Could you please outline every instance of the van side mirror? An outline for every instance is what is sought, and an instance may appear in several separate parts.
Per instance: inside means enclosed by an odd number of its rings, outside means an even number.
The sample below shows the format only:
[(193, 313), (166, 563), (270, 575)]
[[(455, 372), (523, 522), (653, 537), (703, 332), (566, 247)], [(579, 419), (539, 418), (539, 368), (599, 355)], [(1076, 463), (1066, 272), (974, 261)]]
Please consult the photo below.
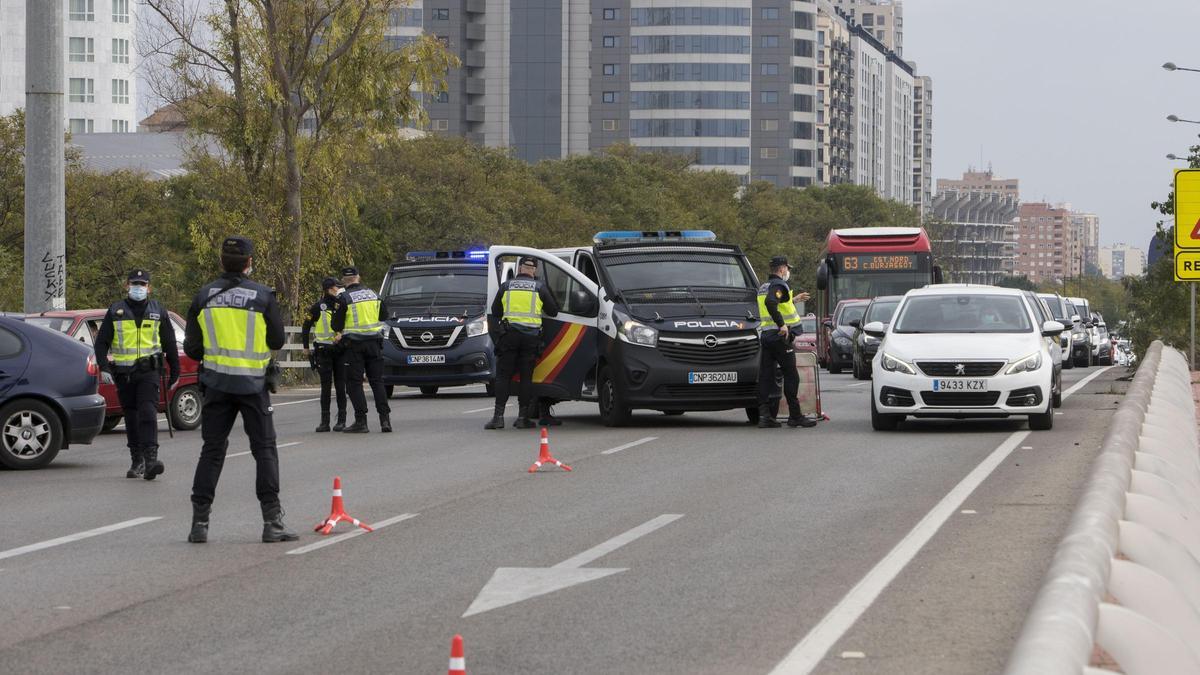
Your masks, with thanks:
[(866, 335), (879, 339), (882, 339), (886, 333), (887, 327), (884, 323), (877, 321), (871, 321), (861, 328)]
[(571, 292), (569, 300), (569, 309), (570, 313), (582, 316), (590, 317), (596, 315), (598, 307), (597, 299), (591, 294), (584, 290), (575, 290)]

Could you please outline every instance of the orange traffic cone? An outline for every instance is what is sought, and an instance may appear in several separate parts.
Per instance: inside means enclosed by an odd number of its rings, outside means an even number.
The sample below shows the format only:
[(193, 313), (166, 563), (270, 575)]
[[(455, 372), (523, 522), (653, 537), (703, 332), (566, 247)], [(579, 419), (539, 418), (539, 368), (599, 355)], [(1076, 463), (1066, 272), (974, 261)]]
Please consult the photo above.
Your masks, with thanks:
[(374, 531), (371, 527), (348, 515), (344, 509), (340, 477), (335, 477), (333, 485), (333, 496), (330, 516), (315, 527), (314, 531), (327, 535), (332, 531), (338, 522), (348, 522), (369, 532)]
[(462, 636), (456, 634), (452, 640), (451, 652), (449, 662), (448, 675), (466, 675), (464, 649)]
[(528, 473), (534, 473), (545, 464), (552, 464), (567, 471), (572, 471), (571, 467), (561, 462), (553, 457), (550, 452), (548, 440), (548, 435), (547, 428), (542, 427), (540, 437), (540, 447), (538, 460), (529, 468)]

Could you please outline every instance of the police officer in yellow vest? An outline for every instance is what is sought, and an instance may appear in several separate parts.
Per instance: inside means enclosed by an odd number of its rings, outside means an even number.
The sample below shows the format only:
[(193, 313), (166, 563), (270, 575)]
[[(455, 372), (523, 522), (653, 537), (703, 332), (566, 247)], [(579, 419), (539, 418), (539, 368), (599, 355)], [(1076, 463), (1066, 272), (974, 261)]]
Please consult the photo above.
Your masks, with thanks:
[[(323, 297), (310, 307), (302, 327), (302, 340), (306, 357), (310, 357), (313, 366), (320, 376), (321, 387), (320, 402), (321, 418), (315, 432), (331, 432), (330, 419), (331, 389), (336, 390), (337, 412), (336, 424), (331, 430), (340, 432), (345, 430), (347, 397), (345, 387), (345, 371), (341, 345), (335, 342), (335, 334), (332, 327), (332, 319), (340, 302), (342, 290), (341, 282), (328, 276), (322, 281)], [(310, 353), (310, 336), (313, 344)]]
[(368, 433), (367, 404), (362, 386), (364, 375), (372, 390), (376, 412), (379, 416), (381, 433), (392, 433), (387, 391), (382, 379), (383, 375), (382, 349), (385, 326), (381, 321), (381, 301), (375, 292), (362, 285), (357, 267), (349, 266), (342, 270), (342, 281), (345, 287), (340, 303), (331, 321), (336, 341), (343, 349), (343, 360), (349, 399), (354, 408), (355, 422), (344, 429), (344, 433)]
[(502, 334), (497, 345), (498, 361), (495, 388), (495, 405), (493, 418), (485, 425), (485, 429), (502, 429), (504, 425), (504, 414), (508, 399), (511, 380), (515, 373), (520, 373), (519, 396), (519, 413), (513, 427), (530, 428), (536, 426), (532, 419), (537, 412), (532, 390), (533, 371), (541, 346), (542, 315), (553, 317), (559, 313), (559, 304), (543, 283), (536, 279), (537, 261), (531, 257), (523, 257), (519, 262), (517, 275), (501, 285), (491, 307), (491, 320), (501, 326)]
[(266, 543), (297, 540), (298, 536), (284, 525), (279, 497), (279, 470), (273, 414), (266, 378), (272, 352), (285, 346), (284, 325), (273, 290), (248, 278), (253, 268), (253, 244), (246, 238), (231, 235), (221, 245), (222, 277), (200, 289), (188, 310), (184, 347), (186, 355), (201, 362), (200, 384), (204, 394), (201, 428), (203, 444), (192, 487), (193, 522), (188, 541), (195, 543), (207, 542), (210, 510), (228, 447), (228, 438), (239, 413), (242, 417), (252, 456), (256, 463), (256, 490), (264, 522), (262, 541)]
[[(795, 364), (793, 338), (801, 332), (801, 318), (794, 304), (794, 299), (787, 282), (790, 278), (790, 266), (785, 256), (775, 256), (769, 261), (770, 273), (768, 281), (759, 288), (758, 297), (760, 320), (759, 328), (761, 345), (758, 384), (759, 428), (777, 428), (782, 425), (776, 419), (770, 396), (774, 387), (776, 365), (783, 371), (783, 395), (788, 405), (789, 415), (787, 422), (788, 427), (811, 427), (817, 424), (802, 414), (798, 398), (799, 377)], [(805, 302), (810, 296), (806, 293), (799, 293), (795, 298)]]
[(157, 420), (164, 363), (170, 367), (168, 392), (180, 378), (180, 365), (174, 328), (167, 311), (155, 301), (148, 299), (150, 292), (150, 273), (138, 268), (130, 272), (125, 286), (127, 297), (113, 304), (106, 313), (95, 340), (95, 353), (106, 380), (116, 384), (126, 426), (127, 443), (131, 457), (131, 466), (125, 477), (152, 480), (164, 471), (164, 464), (158, 459)]

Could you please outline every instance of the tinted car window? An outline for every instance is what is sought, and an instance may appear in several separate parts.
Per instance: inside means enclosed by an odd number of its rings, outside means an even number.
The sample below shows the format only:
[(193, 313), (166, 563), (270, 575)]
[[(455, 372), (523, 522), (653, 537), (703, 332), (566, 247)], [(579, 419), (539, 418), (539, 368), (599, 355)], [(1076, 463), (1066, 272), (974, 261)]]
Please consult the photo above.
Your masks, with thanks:
[(891, 301), (889, 302), (876, 302), (871, 304), (863, 324), (877, 321), (889, 324), (900, 301)]
[(14, 332), (4, 327), (0, 327), (0, 358), (11, 358), (20, 354), (23, 350), (23, 343), (20, 337)]
[(837, 325), (842, 326), (848, 326), (852, 320), (861, 320), (867, 307), (864, 303), (857, 305), (848, 305), (844, 307), (837, 321)]

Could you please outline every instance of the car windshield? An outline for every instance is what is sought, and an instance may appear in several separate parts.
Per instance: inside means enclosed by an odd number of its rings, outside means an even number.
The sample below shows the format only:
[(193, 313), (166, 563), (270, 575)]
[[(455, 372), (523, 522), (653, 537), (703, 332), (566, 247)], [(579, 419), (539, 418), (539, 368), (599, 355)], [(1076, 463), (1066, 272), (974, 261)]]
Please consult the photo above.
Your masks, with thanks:
[(720, 252), (664, 251), (641, 251), (637, 249), (625, 249), (602, 252), (599, 257), (616, 290), (630, 302), (744, 302), (753, 299), (755, 287), (740, 257), (731, 253)]
[(877, 321), (885, 324), (890, 322), (900, 301), (877, 302), (872, 303), (869, 307), (863, 323), (869, 323)]
[(804, 317), (801, 321), (801, 328), (803, 333), (810, 334), (815, 333), (817, 328), (817, 322), (815, 316), (811, 317)]
[(1063, 304), (1056, 296), (1050, 295), (1041, 295), (1040, 298), (1043, 299), (1049, 308), (1054, 319), (1061, 322), (1069, 319), (1069, 317), (1064, 315)]
[(856, 304), (852, 305), (847, 305), (842, 308), (837, 320), (837, 325), (842, 326), (849, 326), (851, 321), (857, 320), (861, 321), (867, 306), (866, 304)]
[(1031, 320), (1020, 296), (967, 294), (963, 295), (933, 295), (912, 297), (906, 302), (893, 330), (897, 333), (915, 334), (922, 333), (1023, 333), (1032, 331)]

